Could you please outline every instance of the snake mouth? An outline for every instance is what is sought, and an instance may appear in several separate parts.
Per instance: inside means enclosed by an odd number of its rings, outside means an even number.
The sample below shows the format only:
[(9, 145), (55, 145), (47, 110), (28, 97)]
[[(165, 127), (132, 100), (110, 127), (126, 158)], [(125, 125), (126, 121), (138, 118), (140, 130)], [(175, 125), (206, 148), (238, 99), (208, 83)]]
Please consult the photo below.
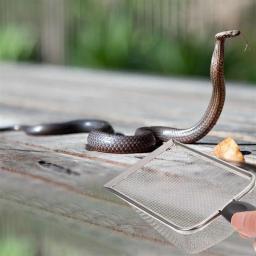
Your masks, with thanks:
[(228, 38), (235, 37), (239, 35), (240, 35), (240, 31), (238, 30), (231, 30), (227, 31), (224, 31), (216, 34), (215, 37), (217, 40), (225, 39)]

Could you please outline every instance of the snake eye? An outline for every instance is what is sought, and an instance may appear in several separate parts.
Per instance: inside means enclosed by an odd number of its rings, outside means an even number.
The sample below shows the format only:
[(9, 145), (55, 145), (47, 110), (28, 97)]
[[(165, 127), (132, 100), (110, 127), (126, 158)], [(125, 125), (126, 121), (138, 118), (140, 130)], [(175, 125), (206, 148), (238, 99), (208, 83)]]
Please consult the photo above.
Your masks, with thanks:
[(232, 29), (231, 34), (232, 37), (240, 35), (240, 31), (238, 30), (233, 30)]
[(240, 31), (238, 30), (230, 30), (228, 31), (224, 31), (216, 34), (215, 37), (217, 39), (222, 39), (234, 37), (239, 35), (240, 33)]

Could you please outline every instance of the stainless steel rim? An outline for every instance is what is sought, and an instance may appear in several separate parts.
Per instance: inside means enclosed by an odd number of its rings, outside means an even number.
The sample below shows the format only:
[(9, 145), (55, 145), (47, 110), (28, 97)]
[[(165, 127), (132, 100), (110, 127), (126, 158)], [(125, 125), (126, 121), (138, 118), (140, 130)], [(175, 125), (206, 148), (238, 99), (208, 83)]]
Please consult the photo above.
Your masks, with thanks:
[[(128, 171), (120, 175), (111, 181), (106, 184), (105, 187), (132, 206), (149, 215), (153, 218), (158, 221), (177, 232), (184, 235), (189, 235), (197, 232), (209, 225), (209, 224), (222, 214), (219, 212), (226, 207), (230, 203), (234, 200), (239, 200), (249, 193), (255, 188), (256, 180), (255, 175), (247, 171), (216, 158), (203, 153), (196, 150), (188, 146), (176, 141), (170, 140), (151, 154), (131, 167)], [(208, 161), (211, 161), (220, 165), (228, 171), (240, 176), (249, 180), (250, 182), (243, 190), (232, 198), (232, 200), (228, 201), (222, 208), (215, 212), (207, 218), (196, 225), (186, 228), (176, 225), (168, 220), (166, 218), (142, 205), (140, 203), (119, 191), (114, 188), (117, 184), (128, 177), (139, 169), (143, 167), (145, 163), (147, 163), (152, 160), (158, 155), (165, 151), (169, 148), (171, 148), (176, 145), (180, 146), (199, 157), (203, 158)]]

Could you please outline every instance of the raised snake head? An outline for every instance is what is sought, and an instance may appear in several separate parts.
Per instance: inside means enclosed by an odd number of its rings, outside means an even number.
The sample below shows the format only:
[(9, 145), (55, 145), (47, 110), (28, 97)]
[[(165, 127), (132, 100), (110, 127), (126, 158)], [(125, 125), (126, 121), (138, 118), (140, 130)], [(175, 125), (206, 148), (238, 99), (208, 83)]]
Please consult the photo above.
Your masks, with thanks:
[(231, 30), (227, 31), (224, 31), (216, 34), (215, 37), (218, 40), (223, 40), (227, 38), (235, 37), (239, 35), (240, 35), (240, 31), (238, 30)]

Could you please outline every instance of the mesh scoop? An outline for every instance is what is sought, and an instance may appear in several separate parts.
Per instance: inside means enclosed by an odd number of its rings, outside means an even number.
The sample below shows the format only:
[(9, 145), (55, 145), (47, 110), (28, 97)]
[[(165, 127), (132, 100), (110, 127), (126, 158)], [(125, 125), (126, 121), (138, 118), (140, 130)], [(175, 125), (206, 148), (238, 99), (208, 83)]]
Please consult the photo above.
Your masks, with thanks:
[(134, 207), (137, 212), (161, 234), (169, 241), (179, 248), (184, 250), (189, 253), (198, 253), (212, 246), (225, 239), (233, 233), (233, 229), (229, 223), (221, 216), (221, 211), (234, 200), (239, 200), (245, 195), (252, 191), (255, 185), (255, 175), (217, 159), (204, 154), (180, 143), (172, 141), (169, 141), (161, 147), (133, 166), (127, 171), (114, 179), (104, 186), (110, 190)]

